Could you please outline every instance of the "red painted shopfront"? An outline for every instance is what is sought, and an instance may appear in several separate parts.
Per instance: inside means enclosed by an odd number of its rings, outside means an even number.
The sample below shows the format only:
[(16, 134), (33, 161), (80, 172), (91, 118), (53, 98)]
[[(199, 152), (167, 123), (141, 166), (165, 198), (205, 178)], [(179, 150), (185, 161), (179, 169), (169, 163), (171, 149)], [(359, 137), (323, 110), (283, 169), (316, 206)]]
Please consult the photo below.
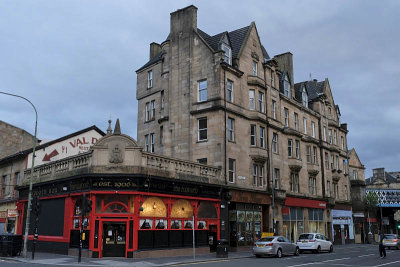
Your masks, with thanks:
[[(220, 199), (213, 197), (206, 197), (177, 194), (156, 193), (151, 191), (89, 190), (85, 192), (87, 197), (92, 200), (92, 210), (89, 215), (84, 218), (84, 234), (83, 247), (89, 249), (91, 257), (133, 257), (133, 252), (146, 250), (191, 247), (193, 242), (193, 227), (194, 229), (196, 246), (208, 246), (210, 239), (215, 242), (220, 238)], [(39, 218), (39, 234), (37, 247), (38, 251), (50, 251), (66, 254), (79, 247), (79, 232), (82, 222), (81, 215), (82, 207), (82, 192), (71, 192), (67, 194), (59, 194), (49, 195), (49, 186), (43, 185), (34, 189), (34, 194), (40, 198), (41, 211)], [(32, 214), (29, 240), (33, 240), (33, 231), (36, 214)], [(26, 200), (21, 199), (18, 206), (22, 215), (26, 209)], [(23, 229), (24, 221), (21, 216), (18, 229)], [(178, 191), (189, 186), (183, 185)], [(66, 188), (59, 185), (54, 188)], [(191, 185), (192, 188), (199, 185)], [(91, 186), (95, 183), (91, 181)], [(173, 185), (176, 190), (177, 185)], [(204, 190), (204, 186), (200, 186)]]
[(329, 217), (325, 211), (328, 204), (324, 201), (309, 199), (291, 197), (287, 197), (285, 201), (285, 206), (282, 207), (283, 227), (283, 235), (292, 241), (296, 241), (300, 234), (306, 232), (318, 232), (324, 234), (329, 234), (327, 222)]

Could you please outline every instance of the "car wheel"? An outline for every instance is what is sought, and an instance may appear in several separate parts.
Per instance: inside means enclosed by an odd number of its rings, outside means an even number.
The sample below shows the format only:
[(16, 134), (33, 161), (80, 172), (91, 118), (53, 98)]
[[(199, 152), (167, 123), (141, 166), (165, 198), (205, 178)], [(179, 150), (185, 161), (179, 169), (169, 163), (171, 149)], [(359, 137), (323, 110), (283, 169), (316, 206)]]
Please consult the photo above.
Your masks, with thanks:
[(299, 248), (297, 247), (296, 247), (294, 255), (297, 256), (299, 256), (300, 252)]
[(262, 256), (260, 255), (254, 255), (258, 258), (260, 258)]
[(321, 251), (321, 247), (319, 245), (317, 249), (316, 248), (316, 252), (318, 255)]
[(333, 251), (333, 246), (331, 244), (329, 251), (331, 254)]
[(399, 246), (397, 246), (396, 249), (399, 250)]
[(283, 257), (282, 256), (282, 250), (279, 248), (277, 251), (276, 257), (279, 258)]

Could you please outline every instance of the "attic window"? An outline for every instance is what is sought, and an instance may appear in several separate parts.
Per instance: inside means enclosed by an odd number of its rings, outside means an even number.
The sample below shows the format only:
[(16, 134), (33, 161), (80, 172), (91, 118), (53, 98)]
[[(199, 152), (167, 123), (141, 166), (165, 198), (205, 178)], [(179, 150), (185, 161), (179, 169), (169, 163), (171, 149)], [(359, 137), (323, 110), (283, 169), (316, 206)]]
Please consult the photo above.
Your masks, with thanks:
[(308, 108), (308, 97), (307, 93), (305, 89), (305, 87), (303, 87), (302, 92), (302, 104), (303, 106)]
[(291, 98), (291, 95), (290, 84), (288, 75), (286, 74), (284, 78), (284, 95), (288, 97), (289, 98)]
[(232, 63), (232, 59), (231, 48), (225, 44), (223, 43), (221, 46), (222, 50), (225, 52), (224, 61), (225, 62), (228, 64), (231, 64)]

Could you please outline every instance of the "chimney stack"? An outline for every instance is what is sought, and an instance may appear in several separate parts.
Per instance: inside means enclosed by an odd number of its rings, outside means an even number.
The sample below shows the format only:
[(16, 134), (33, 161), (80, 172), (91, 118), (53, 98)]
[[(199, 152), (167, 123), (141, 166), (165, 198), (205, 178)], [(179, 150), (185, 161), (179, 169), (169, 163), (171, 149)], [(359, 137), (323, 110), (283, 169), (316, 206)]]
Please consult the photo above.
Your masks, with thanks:
[(374, 169), (373, 170), (373, 180), (380, 179), (384, 180), (385, 182), (385, 168), (376, 168)]
[(193, 5), (189, 6), (171, 13), (170, 16), (171, 21), (170, 22), (170, 36), (172, 40), (183, 35), (186, 37), (187, 35), (192, 33), (192, 31), (197, 31), (197, 12), (198, 8)]
[(282, 54), (274, 56), (274, 59), (277, 61), (279, 70), (288, 72), (290, 80), (291, 85), (293, 88), (294, 84), (293, 63), (293, 57), (292, 53), (288, 52)]
[(149, 60), (153, 59), (157, 54), (161, 52), (162, 48), (161, 50), (161, 45), (157, 43), (153, 42), (150, 45), (150, 56)]

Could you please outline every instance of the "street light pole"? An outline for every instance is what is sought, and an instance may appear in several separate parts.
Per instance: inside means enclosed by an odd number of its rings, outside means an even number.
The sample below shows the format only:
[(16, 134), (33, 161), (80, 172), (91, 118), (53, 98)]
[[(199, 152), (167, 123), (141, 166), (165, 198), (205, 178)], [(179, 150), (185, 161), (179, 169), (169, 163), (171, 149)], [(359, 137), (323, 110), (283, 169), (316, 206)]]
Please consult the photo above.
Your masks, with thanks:
[(38, 116), (37, 111), (35, 107), (31, 101), (24, 97), (17, 95), (0, 91), (1, 94), (3, 94), (16, 97), (23, 99), (29, 103), (33, 108), (35, 112), (36, 117), (35, 124), (35, 130), (33, 142), (33, 146), (32, 163), (30, 176), (29, 183), (29, 188), (28, 203), (26, 219), (25, 230), (25, 234), (23, 250), (23, 257), (27, 258), (27, 247), (28, 235), (30, 223), (30, 217), (32, 201), (31, 202), (32, 196), (33, 178), (34, 168), (35, 152), (37, 140), (37, 126)]

